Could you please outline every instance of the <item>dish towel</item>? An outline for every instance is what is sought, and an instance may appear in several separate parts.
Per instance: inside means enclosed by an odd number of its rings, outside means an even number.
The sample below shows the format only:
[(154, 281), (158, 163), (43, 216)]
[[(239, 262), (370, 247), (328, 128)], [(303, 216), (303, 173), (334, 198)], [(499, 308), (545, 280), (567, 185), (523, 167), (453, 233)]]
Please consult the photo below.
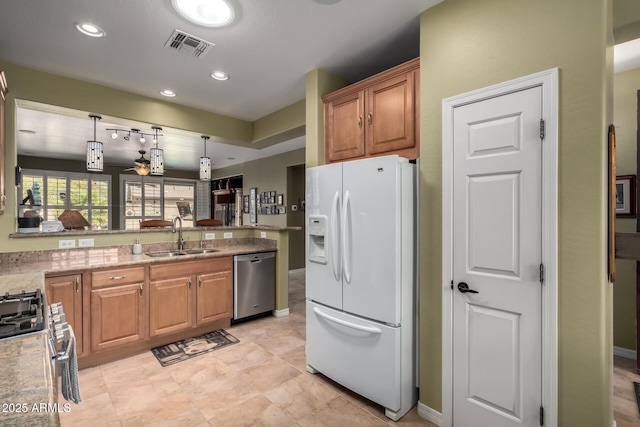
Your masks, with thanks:
[(62, 363), (61, 377), (62, 389), (62, 395), (67, 401), (71, 401), (77, 404), (82, 401), (80, 396), (78, 376), (78, 366), (77, 361), (75, 336), (71, 327), (69, 327), (69, 332), (70, 334), (69, 341), (68, 359)]

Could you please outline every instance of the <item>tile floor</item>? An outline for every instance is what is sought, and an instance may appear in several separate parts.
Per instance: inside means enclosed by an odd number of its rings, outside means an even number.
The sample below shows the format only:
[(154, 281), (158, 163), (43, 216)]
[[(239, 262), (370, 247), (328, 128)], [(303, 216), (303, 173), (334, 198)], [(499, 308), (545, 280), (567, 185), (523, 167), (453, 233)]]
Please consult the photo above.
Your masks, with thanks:
[(419, 417), (415, 407), (397, 423), (384, 416), (383, 408), (353, 393), (319, 374), (313, 375), (305, 371), (305, 340), (304, 271), (290, 273), (290, 315), (282, 318), (267, 317), (229, 327), (228, 331), (239, 339), (240, 343), (164, 368), (156, 360), (150, 352), (100, 366), (80, 371), (80, 384), (83, 401), (80, 405), (72, 405), (70, 413), (60, 413), (62, 427), (77, 426), (213, 426), (217, 427), (234, 426), (328, 426), (435, 426)]
[(618, 356), (614, 356), (614, 390), (613, 395), (614, 417), (618, 427), (636, 427), (640, 426), (640, 412), (636, 400), (633, 382), (640, 382), (640, 375), (636, 371), (636, 361), (624, 358)]

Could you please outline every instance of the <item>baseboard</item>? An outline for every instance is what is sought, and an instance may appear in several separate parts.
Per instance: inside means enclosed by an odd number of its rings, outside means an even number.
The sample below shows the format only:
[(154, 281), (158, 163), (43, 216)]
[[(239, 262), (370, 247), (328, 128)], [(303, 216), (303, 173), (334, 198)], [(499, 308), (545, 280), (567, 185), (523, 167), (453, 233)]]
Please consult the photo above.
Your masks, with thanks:
[(442, 426), (442, 414), (439, 412), (427, 406), (420, 402), (418, 402), (418, 415), (422, 418), (438, 426)]
[(628, 359), (637, 360), (637, 355), (636, 351), (624, 348), (614, 346), (613, 349), (613, 354), (617, 356), (623, 357)]
[(301, 268), (289, 270), (289, 273), (293, 273), (304, 272), (305, 270), (304, 266), (303, 268)]
[(285, 308), (287, 309), (278, 310), (274, 310), (273, 312), (273, 316), (278, 318), (288, 316), (289, 314), (289, 308)]

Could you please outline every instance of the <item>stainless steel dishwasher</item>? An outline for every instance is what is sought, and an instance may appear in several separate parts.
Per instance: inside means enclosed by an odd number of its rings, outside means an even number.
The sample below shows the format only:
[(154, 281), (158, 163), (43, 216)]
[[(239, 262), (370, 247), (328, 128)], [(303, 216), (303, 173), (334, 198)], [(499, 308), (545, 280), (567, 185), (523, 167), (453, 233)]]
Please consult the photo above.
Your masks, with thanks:
[(267, 312), (275, 309), (275, 252), (266, 252), (251, 254), (234, 256), (234, 320), (242, 319)]

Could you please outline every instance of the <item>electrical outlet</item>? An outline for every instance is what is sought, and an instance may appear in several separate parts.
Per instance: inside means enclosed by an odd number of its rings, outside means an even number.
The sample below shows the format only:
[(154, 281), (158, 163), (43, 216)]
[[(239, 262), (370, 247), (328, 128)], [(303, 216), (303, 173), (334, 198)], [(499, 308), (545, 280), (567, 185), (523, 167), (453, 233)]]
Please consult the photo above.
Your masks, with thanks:
[(267, 237), (267, 233), (263, 231), (263, 232), (260, 233), (261, 238), (265, 238)]
[(75, 248), (75, 240), (59, 240), (59, 248)]
[(206, 233), (205, 236), (205, 240), (214, 240), (215, 238), (215, 233)]
[(90, 239), (79, 239), (78, 242), (78, 247), (93, 247), (94, 245), (94, 239), (92, 238)]
[(231, 238), (233, 237), (233, 233), (231, 232), (225, 232), (224, 234), (224, 238), (227, 239)]

